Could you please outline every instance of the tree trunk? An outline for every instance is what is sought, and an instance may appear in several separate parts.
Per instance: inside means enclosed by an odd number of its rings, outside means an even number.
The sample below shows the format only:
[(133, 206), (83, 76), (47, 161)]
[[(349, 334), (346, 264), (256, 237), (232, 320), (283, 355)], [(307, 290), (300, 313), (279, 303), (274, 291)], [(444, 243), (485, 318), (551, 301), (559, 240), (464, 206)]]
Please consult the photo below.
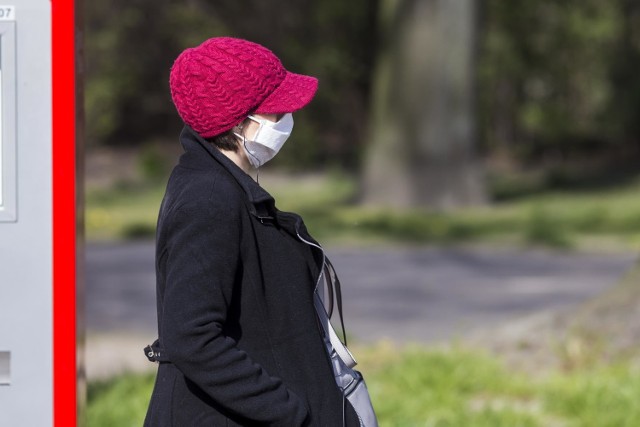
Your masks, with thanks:
[(484, 203), (486, 195), (482, 168), (476, 154), (475, 103), (474, 95), (477, 0), (381, 0), (381, 15), (384, 30), (374, 84), (370, 146), (365, 162), (363, 185), (363, 201), (367, 204), (401, 207), (427, 207), (435, 209), (447, 209)]

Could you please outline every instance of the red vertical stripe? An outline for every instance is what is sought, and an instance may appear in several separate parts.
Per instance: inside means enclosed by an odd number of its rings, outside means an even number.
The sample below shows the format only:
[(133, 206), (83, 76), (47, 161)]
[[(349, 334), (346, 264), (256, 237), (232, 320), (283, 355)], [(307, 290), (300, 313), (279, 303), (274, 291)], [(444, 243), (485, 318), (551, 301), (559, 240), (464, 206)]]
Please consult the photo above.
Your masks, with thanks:
[(70, 427), (76, 425), (76, 294), (75, 290), (76, 260), (75, 133), (75, 29), (74, 0), (51, 0), (52, 12), (52, 121), (53, 185), (53, 411), (54, 427)]

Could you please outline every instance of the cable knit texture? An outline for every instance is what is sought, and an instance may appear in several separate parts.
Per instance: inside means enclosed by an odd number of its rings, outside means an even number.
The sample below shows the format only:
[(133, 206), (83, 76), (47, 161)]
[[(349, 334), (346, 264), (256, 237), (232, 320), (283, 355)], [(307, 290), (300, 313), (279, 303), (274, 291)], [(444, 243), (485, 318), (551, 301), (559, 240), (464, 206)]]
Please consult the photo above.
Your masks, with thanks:
[(237, 38), (219, 37), (210, 39), (196, 47), (187, 49), (181, 53), (174, 63), (170, 75), (170, 88), (173, 101), (182, 120), (203, 137), (208, 138), (229, 130), (246, 118), (250, 113), (267, 114), (277, 114), (293, 112), (299, 110), (311, 101), (317, 89), (318, 82), (316, 78), (289, 72), (284, 68), (280, 60), (268, 49), (258, 44)]

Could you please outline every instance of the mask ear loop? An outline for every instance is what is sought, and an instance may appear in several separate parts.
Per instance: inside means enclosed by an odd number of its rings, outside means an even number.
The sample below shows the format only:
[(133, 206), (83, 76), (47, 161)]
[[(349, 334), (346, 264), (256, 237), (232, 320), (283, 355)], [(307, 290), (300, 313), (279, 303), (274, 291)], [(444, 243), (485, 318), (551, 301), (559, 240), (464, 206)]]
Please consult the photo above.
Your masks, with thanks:
[[(243, 134), (243, 144), (246, 152), (254, 158), (255, 158), (258, 164), (260, 165), (259, 159), (254, 155), (250, 152), (246, 146), (246, 138)], [(259, 177), (260, 171), (260, 167), (259, 165), (256, 169), (256, 182), (259, 186)]]
[[(258, 158), (250, 152), (246, 145), (246, 137), (244, 134), (243, 129), (243, 125), (241, 122), (237, 127), (238, 132), (233, 131), (235, 135), (242, 138), (242, 144), (244, 148), (246, 153), (247, 153), (255, 159), (260, 166), (260, 162)], [(259, 179), (260, 167), (259, 165), (256, 169), (256, 183), (259, 184)]]

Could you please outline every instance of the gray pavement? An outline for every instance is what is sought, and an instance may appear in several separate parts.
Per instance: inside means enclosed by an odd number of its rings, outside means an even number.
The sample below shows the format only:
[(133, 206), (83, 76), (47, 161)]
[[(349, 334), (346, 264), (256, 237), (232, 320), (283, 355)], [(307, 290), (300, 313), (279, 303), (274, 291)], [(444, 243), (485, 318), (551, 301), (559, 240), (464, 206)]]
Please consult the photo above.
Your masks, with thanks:
[[(503, 326), (511, 321), (537, 313), (575, 305), (608, 289), (636, 262), (636, 254), (581, 254), (547, 251), (420, 247), (397, 247), (393, 248), (330, 248), (326, 250), (334, 264), (343, 285), (346, 328), (350, 336), (362, 341), (390, 338), (402, 342), (417, 342), (430, 343), (464, 337), (474, 331)], [(114, 337), (131, 344), (137, 360), (141, 354), (138, 342), (143, 344), (155, 337), (155, 321), (154, 247), (151, 241), (124, 244), (88, 243), (86, 257), (86, 319), (89, 338), (88, 364), (95, 363), (94, 350), (105, 345), (98, 337)]]

